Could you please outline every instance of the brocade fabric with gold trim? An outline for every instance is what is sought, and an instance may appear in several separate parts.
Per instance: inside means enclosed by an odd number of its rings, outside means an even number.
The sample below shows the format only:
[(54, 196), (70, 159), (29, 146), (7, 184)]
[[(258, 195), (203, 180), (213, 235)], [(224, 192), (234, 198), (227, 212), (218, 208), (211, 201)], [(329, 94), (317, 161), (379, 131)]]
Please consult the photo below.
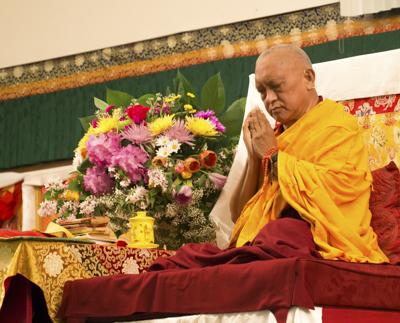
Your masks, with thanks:
[(1, 239), (0, 244), (0, 308), (5, 297), (4, 280), (19, 273), (41, 288), (44, 295), (50, 317), (54, 320), (61, 301), (64, 284), (70, 280), (117, 274), (137, 274), (144, 271), (159, 257), (165, 257), (175, 254), (171, 251), (150, 249), (135, 249), (110, 245), (102, 245), (83, 243), (74, 240), (60, 239), (15, 238), (11, 239)]

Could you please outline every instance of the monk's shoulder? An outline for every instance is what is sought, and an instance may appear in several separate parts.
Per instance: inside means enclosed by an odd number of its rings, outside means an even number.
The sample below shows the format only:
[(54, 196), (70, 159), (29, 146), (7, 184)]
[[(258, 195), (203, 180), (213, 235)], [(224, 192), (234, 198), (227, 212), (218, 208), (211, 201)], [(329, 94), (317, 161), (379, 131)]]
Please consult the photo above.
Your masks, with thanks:
[(327, 126), (331, 126), (336, 127), (343, 128), (349, 131), (359, 131), (359, 126), (356, 117), (345, 111), (345, 107), (341, 104), (329, 99), (323, 101), (326, 102), (327, 118), (324, 119), (327, 123)]

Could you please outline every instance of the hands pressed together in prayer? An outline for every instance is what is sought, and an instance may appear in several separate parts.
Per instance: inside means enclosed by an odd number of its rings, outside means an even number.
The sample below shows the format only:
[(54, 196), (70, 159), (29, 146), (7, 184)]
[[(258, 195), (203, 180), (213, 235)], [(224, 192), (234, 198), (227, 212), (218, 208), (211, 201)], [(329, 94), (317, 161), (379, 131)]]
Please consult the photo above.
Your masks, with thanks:
[(266, 152), (272, 148), (277, 146), (277, 141), (273, 130), (267, 119), (262, 111), (258, 107), (249, 112), (244, 123), (243, 128), (244, 141), (249, 155), (249, 158), (254, 159), (254, 158), (263, 159)]

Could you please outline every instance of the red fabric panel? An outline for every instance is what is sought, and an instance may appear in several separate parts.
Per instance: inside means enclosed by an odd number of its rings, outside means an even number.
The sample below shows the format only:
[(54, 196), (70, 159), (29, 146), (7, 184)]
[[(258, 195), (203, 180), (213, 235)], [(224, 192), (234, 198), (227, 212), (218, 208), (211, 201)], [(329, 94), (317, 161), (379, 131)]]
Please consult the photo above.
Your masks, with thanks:
[(352, 114), (357, 116), (361, 116), (374, 114), (387, 113), (397, 111), (396, 109), (400, 104), (400, 94), (395, 94), (391, 95), (387, 95), (368, 98), (361, 98), (350, 100), (340, 102), (345, 106), (347, 111)]
[(299, 276), (303, 276), (305, 286), (316, 306), (329, 306), (352, 307), (375, 309), (400, 310), (400, 267), (388, 264), (384, 265), (349, 263), (337, 261), (303, 259), (298, 261), (299, 265)]
[(395, 163), (393, 161), (384, 167), (376, 170), (372, 172), (373, 180), (373, 190), (370, 199), (370, 209), (372, 213), (371, 225), (376, 233), (378, 238), (378, 242), (380, 246), (389, 259), (392, 264), (400, 263), (400, 172)]
[(41, 233), (36, 231), (25, 231), (6, 229), (1, 229), (0, 227), (0, 238), (7, 238), (24, 236), (39, 237), (53, 237), (53, 235)]
[(322, 322), (325, 323), (396, 323), (400, 322), (400, 312), (390, 311), (386, 311), (355, 309), (326, 308), (323, 308), (322, 313)]
[[(274, 310), (283, 308), (288, 309), (292, 304), (292, 300), (295, 284), (295, 270), (296, 258), (264, 261), (257, 261), (246, 264), (233, 264), (184, 270), (168, 270), (156, 272), (144, 273), (140, 275), (118, 275), (71, 281), (66, 283), (59, 315), (69, 322), (84, 322), (86, 317), (98, 318), (126, 317), (133, 313), (183, 313), (187, 314), (206, 313), (223, 313), (247, 311), (254, 311), (268, 308)], [(297, 292), (296, 305), (309, 308), (313, 305), (304, 290)]]

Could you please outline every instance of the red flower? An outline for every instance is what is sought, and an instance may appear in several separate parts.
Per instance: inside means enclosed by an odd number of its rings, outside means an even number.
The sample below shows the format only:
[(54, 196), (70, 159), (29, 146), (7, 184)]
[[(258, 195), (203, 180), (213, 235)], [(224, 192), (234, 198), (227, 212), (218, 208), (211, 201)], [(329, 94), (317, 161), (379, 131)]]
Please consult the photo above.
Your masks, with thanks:
[(191, 173), (194, 173), (200, 170), (200, 164), (198, 160), (194, 158), (190, 157), (184, 161), (184, 165), (185, 169), (186, 170)]
[(133, 120), (136, 124), (140, 124), (142, 121), (146, 119), (148, 111), (150, 110), (150, 108), (145, 106), (139, 105), (135, 105), (133, 106), (129, 106), (126, 110), (126, 112), (131, 120)]
[(207, 168), (211, 168), (215, 166), (217, 161), (217, 156), (215, 152), (208, 150), (206, 150), (199, 154), (200, 164), (201, 162), (202, 167)]
[(109, 105), (105, 110), (106, 113), (111, 114), (111, 111), (116, 107), (113, 105)]

